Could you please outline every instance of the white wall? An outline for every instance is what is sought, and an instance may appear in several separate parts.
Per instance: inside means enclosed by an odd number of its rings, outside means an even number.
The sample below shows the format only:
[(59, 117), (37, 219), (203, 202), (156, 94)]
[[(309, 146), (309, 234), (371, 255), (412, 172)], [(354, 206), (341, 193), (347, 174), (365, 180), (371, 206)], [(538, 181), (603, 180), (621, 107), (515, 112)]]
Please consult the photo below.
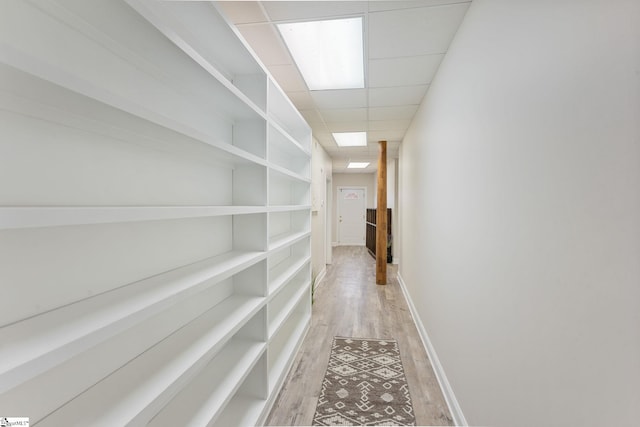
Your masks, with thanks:
[(331, 242), (327, 242), (327, 235), (325, 227), (327, 226), (328, 215), (331, 211), (326, 209), (329, 203), (329, 209), (331, 204), (328, 200), (327, 189), (327, 179), (331, 177), (332, 173), (332, 160), (320, 144), (314, 139), (312, 146), (312, 158), (311, 165), (312, 181), (311, 186), (312, 200), (311, 237), (312, 273), (314, 277), (321, 274), (327, 263), (327, 250), (331, 251)]
[(612, 0), (550, 1), (474, 0), (401, 147), (402, 244), (400, 272), (468, 423), (475, 425), (518, 426), (566, 426), (637, 425), (640, 414), (640, 46), (640, 7), (638, 1)]
[[(360, 173), (344, 174), (335, 173), (332, 178), (332, 212), (333, 218), (337, 218), (337, 188), (347, 186), (365, 187), (367, 200), (366, 205), (367, 208), (373, 208), (375, 201), (375, 194), (374, 183), (376, 179), (376, 173), (371, 174), (369, 173), (364, 174)], [(332, 221), (332, 241), (333, 243), (337, 242), (337, 221)]]

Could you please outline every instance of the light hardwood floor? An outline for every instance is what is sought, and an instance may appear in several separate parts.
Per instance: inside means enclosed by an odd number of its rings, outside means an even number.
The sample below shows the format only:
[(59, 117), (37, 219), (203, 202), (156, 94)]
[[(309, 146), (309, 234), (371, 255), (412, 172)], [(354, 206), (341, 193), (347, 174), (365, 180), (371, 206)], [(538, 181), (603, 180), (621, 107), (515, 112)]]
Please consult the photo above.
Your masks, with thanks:
[(333, 264), (327, 267), (327, 275), (316, 292), (312, 315), (311, 326), (267, 421), (266, 425), (311, 425), (323, 377), (327, 367), (333, 336), (364, 338), (396, 339), (398, 343), (413, 402), (417, 425), (452, 425), (451, 417), (397, 280), (395, 267), (389, 265), (387, 286), (375, 285), (375, 261), (368, 253), (365, 247), (335, 247), (333, 254)]

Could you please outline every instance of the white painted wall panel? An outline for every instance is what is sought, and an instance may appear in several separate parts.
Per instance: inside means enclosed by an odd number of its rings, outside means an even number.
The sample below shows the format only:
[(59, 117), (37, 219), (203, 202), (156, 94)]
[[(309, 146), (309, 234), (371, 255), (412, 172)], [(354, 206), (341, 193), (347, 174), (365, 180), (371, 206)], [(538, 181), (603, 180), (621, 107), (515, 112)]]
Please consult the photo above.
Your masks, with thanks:
[(640, 181), (640, 79), (640, 8), (636, 1), (517, 2), (496, 0), (474, 1), (402, 145), (400, 171), (402, 247), (400, 273), (466, 420), (472, 425), (537, 426), (635, 424), (638, 420), (640, 369), (640, 198), (637, 185)]

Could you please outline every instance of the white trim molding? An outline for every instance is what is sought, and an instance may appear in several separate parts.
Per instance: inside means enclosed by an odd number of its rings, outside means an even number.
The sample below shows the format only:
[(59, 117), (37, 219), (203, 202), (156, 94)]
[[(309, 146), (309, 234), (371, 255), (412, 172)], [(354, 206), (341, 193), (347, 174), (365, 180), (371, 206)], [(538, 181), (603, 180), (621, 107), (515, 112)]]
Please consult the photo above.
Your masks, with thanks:
[(419, 334), (431, 363), (435, 374), (454, 422), (456, 426), (469, 426), (466, 420), (445, 373), (425, 328), (413, 303), (405, 283), (398, 271), (397, 278)]
[(314, 291), (318, 288), (325, 277), (327, 271), (326, 266), (326, 264), (318, 274), (314, 283)]

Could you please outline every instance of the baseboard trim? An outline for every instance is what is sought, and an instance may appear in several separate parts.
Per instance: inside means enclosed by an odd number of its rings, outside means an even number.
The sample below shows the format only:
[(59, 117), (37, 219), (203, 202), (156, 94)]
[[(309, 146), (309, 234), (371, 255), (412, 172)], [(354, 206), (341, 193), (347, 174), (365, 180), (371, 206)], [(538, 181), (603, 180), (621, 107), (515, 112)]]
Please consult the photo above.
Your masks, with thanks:
[(326, 265), (325, 265), (321, 271), (320, 271), (316, 277), (316, 279), (314, 285), (314, 291), (318, 288), (325, 277), (327, 272)]
[(464, 415), (437, 355), (425, 328), (410, 297), (408, 290), (400, 272), (397, 272), (397, 278), (415, 324), (431, 363), (438, 382), (443, 393), (446, 402), (453, 419), (456, 426), (469, 426)]

